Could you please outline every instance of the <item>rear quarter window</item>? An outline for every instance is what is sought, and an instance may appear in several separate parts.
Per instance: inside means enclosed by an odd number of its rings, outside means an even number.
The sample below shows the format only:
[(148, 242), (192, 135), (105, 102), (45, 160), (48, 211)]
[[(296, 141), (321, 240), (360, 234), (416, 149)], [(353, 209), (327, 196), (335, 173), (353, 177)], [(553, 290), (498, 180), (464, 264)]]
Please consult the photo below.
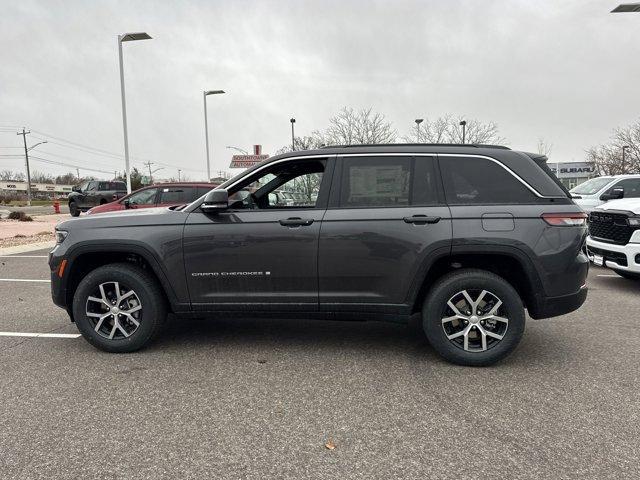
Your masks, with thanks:
[(533, 192), (502, 166), (488, 159), (472, 157), (440, 157), (440, 162), (447, 203), (454, 205), (497, 204), (535, 203), (537, 199)]

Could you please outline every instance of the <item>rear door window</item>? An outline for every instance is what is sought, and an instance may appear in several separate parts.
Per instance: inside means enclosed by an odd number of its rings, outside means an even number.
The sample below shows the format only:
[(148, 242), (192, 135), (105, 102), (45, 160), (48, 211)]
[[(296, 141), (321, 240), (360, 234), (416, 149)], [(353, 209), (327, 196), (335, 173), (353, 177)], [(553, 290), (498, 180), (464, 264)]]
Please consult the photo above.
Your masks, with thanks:
[(537, 198), (532, 191), (507, 170), (495, 162), (484, 158), (468, 157), (440, 157), (440, 163), (447, 202), (453, 205), (465, 205), (482, 204), (486, 205), (499, 204), (536, 203)]
[(163, 204), (174, 204), (189, 203), (197, 198), (196, 196), (197, 192), (196, 188), (192, 187), (181, 187), (160, 187), (160, 195), (158, 203)]
[(437, 203), (437, 194), (433, 157), (389, 156), (342, 157), (342, 177), (340, 195), (340, 207), (399, 207), (413, 205), (431, 205)]
[(214, 188), (213, 186), (209, 187), (204, 187), (200, 186), (202, 187), (197, 187), (196, 192), (197, 190), (196, 198), (195, 196), (196, 199), (203, 195), (204, 195)]

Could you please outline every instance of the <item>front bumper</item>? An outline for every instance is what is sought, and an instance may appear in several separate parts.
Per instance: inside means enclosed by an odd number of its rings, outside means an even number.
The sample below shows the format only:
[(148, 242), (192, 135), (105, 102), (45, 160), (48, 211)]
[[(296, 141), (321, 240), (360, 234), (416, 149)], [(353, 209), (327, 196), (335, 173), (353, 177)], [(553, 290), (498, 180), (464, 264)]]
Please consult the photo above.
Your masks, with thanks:
[(58, 253), (59, 245), (57, 245), (49, 254), (48, 262), (50, 268), (51, 290), (52, 301), (58, 306), (65, 309), (68, 309), (66, 291), (66, 279), (64, 275), (61, 278), (58, 273), (61, 263), (64, 259), (64, 256)]
[(594, 262), (595, 255), (599, 255), (603, 257), (603, 266), (617, 270), (626, 271), (634, 273), (640, 273), (640, 262), (635, 261), (640, 259), (640, 243), (629, 243), (625, 245), (619, 245), (595, 240), (591, 237), (587, 237), (586, 245), (587, 247), (587, 255), (590, 261)]

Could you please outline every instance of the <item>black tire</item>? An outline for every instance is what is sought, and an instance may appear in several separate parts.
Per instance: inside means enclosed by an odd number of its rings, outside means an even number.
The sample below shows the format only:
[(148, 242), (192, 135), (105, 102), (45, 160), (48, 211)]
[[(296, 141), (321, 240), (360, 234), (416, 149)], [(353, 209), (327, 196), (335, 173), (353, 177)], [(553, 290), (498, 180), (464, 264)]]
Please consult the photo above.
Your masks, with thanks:
[[(428, 340), (435, 350), (448, 361), (456, 364), (470, 366), (487, 366), (505, 358), (515, 349), (522, 337), (525, 326), (525, 313), (523, 303), (515, 289), (501, 277), (485, 270), (473, 269), (461, 269), (443, 276), (433, 285), (426, 298), (422, 308), (423, 327)], [(455, 320), (446, 323), (442, 320), (456, 314), (448, 305), (448, 300), (464, 298), (462, 291), (479, 292), (475, 298), (470, 294), (471, 300), (479, 304), (479, 309), (485, 308), (489, 309), (480, 315), (475, 314), (467, 320)], [(465, 350), (464, 337), (458, 336), (454, 339), (450, 339), (445, 329), (450, 329), (449, 336), (459, 335), (461, 331), (467, 330), (468, 348), (478, 346), (470, 350)], [(492, 307), (498, 304), (497, 300), (501, 301), (496, 314), (491, 320), (482, 320)], [(502, 339), (498, 340), (487, 335), (481, 335), (479, 330), (496, 334), (502, 334)], [(453, 306), (468, 305), (468, 301), (463, 300)], [(478, 300), (483, 290), (487, 291), (482, 300)], [(486, 344), (481, 341), (483, 336), (486, 340)], [(505, 325), (504, 318), (509, 321)], [(469, 311), (461, 312), (466, 315), (471, 309)], [(503, 319), (496, 322), (496, 318)]]
[(72, 217), (78, 217), (80, 214), (80, 210), (75, 201), (70, 201), (69, 204), (69, 210)]
[[(73, 309), (74, 319), (77, 327), (85, 339), (95, 347), (108, 352), (123, 353), (136, 351), (146, 346), (162, 331), (167, 315), (166, 299), (164, 293), (153, 276), (138, 266), (125, 263), (117, 263), (103, 266), (91, 271), (80, 283), (74, 294), (73, 303)], [(132, 290), (139, 299), (142, 308), (138, 317), (139, 326), (127, 337), (114, 338), (110, 339), (95, 330), (97, 319), (88, 317), (88, 299), (90, 295), (95, 297), (100, 285), (117, 281), (122, 288)], [(102, 328), (111, 328), (115, 322), (112, 318), (107, 318)]]
[(629, 280), (636, 280), (636, 281), (640, 280), (640, 274), (632, 272), (629, 272), (621, 270), (614, 270), (616, 274), (617, 274), (622, 277)]

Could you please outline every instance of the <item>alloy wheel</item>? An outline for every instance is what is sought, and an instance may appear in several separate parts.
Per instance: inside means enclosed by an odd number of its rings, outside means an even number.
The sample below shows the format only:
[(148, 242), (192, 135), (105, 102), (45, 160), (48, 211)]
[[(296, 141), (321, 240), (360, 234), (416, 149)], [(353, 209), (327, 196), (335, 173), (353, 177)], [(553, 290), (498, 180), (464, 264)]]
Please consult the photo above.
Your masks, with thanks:
[(470, 352), (482, 352), (494, 347), (503, 339), (508, 328), (508, 320), (503, 303), (496, 295), (486, 290), (470, 290), (459, 291), (449, 299), (444, 310), (444, 316), (441, 320), (444, 332), (448, 339), (458, 347)]
[(88, 296), (86, 303), (86, 314), (96, 332), (103, 337), (111, 340), (130, 337), (139, 328), (142, 315), (142, 305), (140, 299), (135, 291), (117, 282), (100, 283), (92, 295)]

